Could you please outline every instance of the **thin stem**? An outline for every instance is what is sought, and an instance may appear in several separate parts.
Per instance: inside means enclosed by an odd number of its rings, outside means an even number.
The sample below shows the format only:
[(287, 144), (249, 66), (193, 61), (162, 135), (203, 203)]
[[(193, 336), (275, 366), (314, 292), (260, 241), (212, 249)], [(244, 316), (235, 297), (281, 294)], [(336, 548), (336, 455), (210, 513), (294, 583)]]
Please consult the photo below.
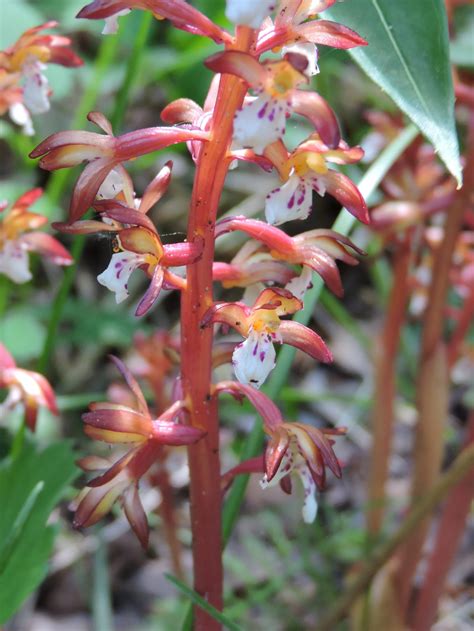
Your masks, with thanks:
[[(189, 406), (191, 424), (206, 430), (206, 437), (188, 449), (190, 473), (191, 522), (193, 541), (194, 590), (220, 611), (223, 605), (222, 590), (223, 575), (222, 566), (220, 468), (219, 449), (219, 430), (216, 398), (210, 395), (213, 332), (211, 327), (203, 329), (201, 323), (204, 313), (213, 305), (212, 282), (212, 267), (214, 256), (214, 229), (218, 206), (229, 163), (228, 154), (232, 138), (234, 113), (242, 104), (246, 91), (246, 85), (233, 75), (222, 75), (211, 125), (210, 140), (203, 145), (197, 166), (190, 210), (187, 238), (190, 243), (201, 241), (204, 247), (201, 258), (187, 268), (187, 288), (182, 293), (181, 318), (181, 334), (182, 380), (184, 392)], [(194, 607), (195, 629), (199, 631), (213, 631), (220, 628), (220, 623), (199, 607)], [(238, 28), (236, 48), (248, 52), (252, 39), (252, 31), (246, 28)]]
[(394, 254), (393, 285), (391, 291), (384, 325), (380, 338), (380, 344), (375, 344), (375, 383), (372, 422), (373, 432), (373, 439), (368, 494), (369, 504), (367, 516), (368, 531), (375, 536), (381, 528), (384, 513), (385, 491), (393, 429), (394, 413), (394, 399), (396, 387), (396, 360), (409, 292), (408, 278), (411, 259), (411, 252), (409, 243), (403, 243)]
[(443, 499), (474, 467), (474, 444), (462, 451), (448, 470), (441, 477), (433, 488), (419, 500), (418, 504), (411, 510), (404, 522), (391, 538), (380, 547), (360, 572), (348, 589), (318, 625), (318, 631), (333, 631), (337, 623), (342, 620), (347, 612), (360, 595), (367, 589), (375, 575), (390, 558), (400, 545), (408, 539), (421, 523)]
[[(437, 607), (448, 573), (462, 537), (474, 494), (474, 467), (457, 485), (453, 487), (445, 503), (439, 523), (434, 547), (417, 601), (413, 618), (413, 631), (429, 631), (435, 622)], [(465, 449), (469, 444), (474, 443), (474, 410), (470, 414), (468, 433)]]
[(97, 536), (99, 540), (99, 544), (94, 553), (93, 576), (92, 609), (94, 627), (95, 631), (112, 631), (113, 627), (113, 621), (112, 606), (110, 592), (110, 585), (108, 573), (107, 554), (107, 545), (99, 529)]
[[(470, 121), (467, 159), (464, 172), (465, 181), (446, 217), (443, 240), (435, 254), (432, 279), (423, 323), (417, 391), (418, 422), (416, 426), (415, 445), (415, 462), (411, 493), (411, 505), (415, 506), (423, 496), (434, 484), (438, 476), (441, 465), (443, 445), (443, 432), (448, 412), (449, 380), (448, 367), (443, 335), (445, 316), (444, 312), (449, 285), (449, 276), (453, 254), (462, 223), (462, 219), (474, 185), (474, 113)], [(429, 528), (428, 519), (417, 530), (400, 552), (400, 570), (397, 579), (399, 590), (401, 610), (406, 613), (408, 608), (411, 590), (411, 582), (421, 555), (422, 548)]]
[[(418, 129), (411, 124), (384, 150), (359, 182), (359, 188), (362, 194), (367, 198), (375, 191), (387, 172), (398, 158), (418, 135)], [(235, 481), (229, 493), (227, 502), (224, 507), (223, 520), (223, 535), (225, 544), (229, 539), (237, 519), (244, 497), (249, 478), (249, 475), (241, 475)], [(267, 395), (273, 399), (277, 398), (282, 388), (286, 384), (295, 353), (294, 349), (289, 346), (283, 346), (279, 353), (276, 367), (264, 389)], [(295, 320), (307, 325), (311, 318), (323, 287), (323, 283), (319, 277), (313, 276), (313, 288), (308, 291), (305, 297), (304, 309), (296, 314)], [(255, 423), (253, 428), (246, 440), (241, 455), (241, 461), (257, 455), (262, 448), (263, 440), (263, 432), (259, 423)], [(356, 221), (346, 210), (342, 210), (331, 229), (348, 236)]]

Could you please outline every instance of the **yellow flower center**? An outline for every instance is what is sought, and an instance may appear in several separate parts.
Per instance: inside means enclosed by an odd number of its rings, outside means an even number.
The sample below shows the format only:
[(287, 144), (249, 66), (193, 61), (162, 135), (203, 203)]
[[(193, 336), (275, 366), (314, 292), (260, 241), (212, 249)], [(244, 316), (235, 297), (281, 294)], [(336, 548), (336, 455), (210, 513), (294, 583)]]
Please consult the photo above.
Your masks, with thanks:
[(253, 315), (251, 319), (251, 329), (257, 333), (266, 333), (270, 334), (276, 332), (280, 325), (280, 320), (274, 309), (258, 309)]
[(269, 75), (266, 87), (266, 91), (272, 98), (279, 99), (283, 99), (287, 97), (289, 92), (291, 92), (299, 83), (305, 79), (303, 75), (299, 72), (287, 61), (278, 61), (280, 62), (268, 63), (267, 68)]

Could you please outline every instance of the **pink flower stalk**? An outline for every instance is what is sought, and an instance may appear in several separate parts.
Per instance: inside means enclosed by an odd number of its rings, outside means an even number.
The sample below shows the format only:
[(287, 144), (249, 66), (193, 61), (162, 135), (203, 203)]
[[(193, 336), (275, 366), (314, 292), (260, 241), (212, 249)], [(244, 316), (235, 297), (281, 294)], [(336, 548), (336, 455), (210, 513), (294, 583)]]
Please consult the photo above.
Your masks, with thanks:
[[(24, 283), (29, 281), (32, 277), (29, 267), (29, 252), (36, 252), (57, 265), (67, 266), (72, 264), (73, 260), (69, 253), (59, 241), (50, 235), (36, 230), (48, 223), (47, 218), (37, 213), (32, 212), (28, 209), (40, 198), (43, 192), (41, 188), (36, 188), (25, 193), (15, 201), (4, 219), (0, 214), (0, 273), (5, 275), (16, 283)], [(3, 201), (0, 205), (0, 213), (7, 208), (7, 203)]]
[(25, 134), (30, 135), (34, 134), (31, 115), (44, 113), (50, 109), (49, 98), (52, 92), (44, 72), (47, 68), (48, 62), (69, 67), (76, 67), (83, 64), (82, 60), (70, 49), (71, 40), (67, 37), (56, 35), (44, 35), (41, 31), (54, 28), (59, 24), (54, 21), (50, 21), (39, 26), (29, 29), (11, 46), (0, 52), (0, 116), (8, 111), (11, 119), (16, 123), (22, 126)]
[(308, 327), (292, 321), (281, 321), (279, 317), (292, 314), (302, 308), (302, 302), (287, 290), (268, 288), (261, 292), (253, 306), (249, 307), (242, 303), (215, 303), (204, 316), (202, 323), (205, 327), (212, 323), (219, 323), (234, 327), (246, 340), (236, 346), (232, 358), (232, 362), (237, 379), (242, 383), (258, 388), (262, 385), (275, 365), (276, 353), (273, 344), (277, 342), (290, 344), (304, 351), (319, 361), (326, 362), (332, 361), (332, 356), (321, 338)]
[(117, 499), (121, 499), (127, 519), (145, 549), (148, 544), (148, 522), (138, 494), (138, 483), (160, 456), (163, 445), (176, 446), (189, 445), (201, 439), (205, 431), (175, 421), (186, 408), (185, 402), (178, 400), (157, 418), (153, 419), (139, 385), (127, 367), (117, 357), (111, 358), (124, 378), (136, 403), (133, 408), (118, 403), (91, 403), (89, 412), (84, 415), (85, 433), (92, 438), (111, 444), (121, 444), (132, 445), (131, 449), (112, 465), (108, 460), (91, 456), (78, 462), (85, 471), (101, 471), (100, 475), (89, 481), (86, 488), (77, 499), (74, 523), (75, 527), (88, 527), (103, 518), (109, 511)]
[(18, 368), (13, 358), (4, 346), (0, 343), (0, 388), (7, 388), (9, 392), (6, 399), (0, 406), (0, 419), (21, 401), (25, 410), (25, 421), (30, 430), (35, 431), (39, 407), (45, 407), (54, 414), (58, 413), (54, 392), (51, 386), (44, 376), (36, 372)]

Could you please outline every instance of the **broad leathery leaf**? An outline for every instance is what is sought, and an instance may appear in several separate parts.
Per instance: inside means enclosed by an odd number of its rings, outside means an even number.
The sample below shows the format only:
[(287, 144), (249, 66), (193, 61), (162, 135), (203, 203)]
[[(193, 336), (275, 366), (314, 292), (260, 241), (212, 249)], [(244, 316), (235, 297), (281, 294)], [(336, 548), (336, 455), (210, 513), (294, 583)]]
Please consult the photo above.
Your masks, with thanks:
[(2, 561), (0, 569), (0, 625), (10, 619), (30, 593), (40, 584), (47, 572), (47, 562), (53, 546), (56, 530), (55, 526), (45, 526), (53, 509), (70, 483), (79, 473), (74, 464), (74, 456), (68, 442), (62, 441), (40, 451), (30, 444), (25, 442), (21, 452), (13, 459), (9, 457), (0, 464), (0, 504), (1, 508), (0, 531), (0, 557)]
[(323, 14), (353, 29), (368, 41), (368, 46), (355, 48), (349, 51), (351, 55), (373, 81), (387, 93), (433, 145), (439, 156), (460, 186), (462, 181), (461, 165), (454, 116), (454, 95), (449, 57), (449, 40), (446, 13), (443, 0), (347, 0), (334, 5)]

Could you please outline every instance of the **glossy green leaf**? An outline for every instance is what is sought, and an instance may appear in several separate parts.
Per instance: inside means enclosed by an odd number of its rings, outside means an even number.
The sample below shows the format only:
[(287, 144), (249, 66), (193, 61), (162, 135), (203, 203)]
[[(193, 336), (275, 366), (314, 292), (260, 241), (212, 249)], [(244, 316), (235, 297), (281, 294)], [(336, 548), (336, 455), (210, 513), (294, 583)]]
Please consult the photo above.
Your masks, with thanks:
[(52, 549), (56, 528), (52, 526), (45, 526), (53, 509), (67, 486), (77, 474), (73, 454), (67, 442), (60, 442), (39, 452), (33, 445), (26, 443), (16, 457), (7, 459), (0, 465), (0, 504), (1, 508), (0, 531), (0, 624), (5, 623), (15, 612), (27, 597), (42, 581), (47, 571), (47, 561)]
[(433, 145), (446, 166), (460, 184), (462, 179), (458, 145), (454, 117), (454, 97), (449, 56), (449, 41), (444, 0), (351, 0), (336, 4), (324, 13), (324, 17), (344, 24), (355, 30), (369, 42), (369, 46), (352, 49), (350, 53), (372, 80), (380, 86), (411, 119)]

